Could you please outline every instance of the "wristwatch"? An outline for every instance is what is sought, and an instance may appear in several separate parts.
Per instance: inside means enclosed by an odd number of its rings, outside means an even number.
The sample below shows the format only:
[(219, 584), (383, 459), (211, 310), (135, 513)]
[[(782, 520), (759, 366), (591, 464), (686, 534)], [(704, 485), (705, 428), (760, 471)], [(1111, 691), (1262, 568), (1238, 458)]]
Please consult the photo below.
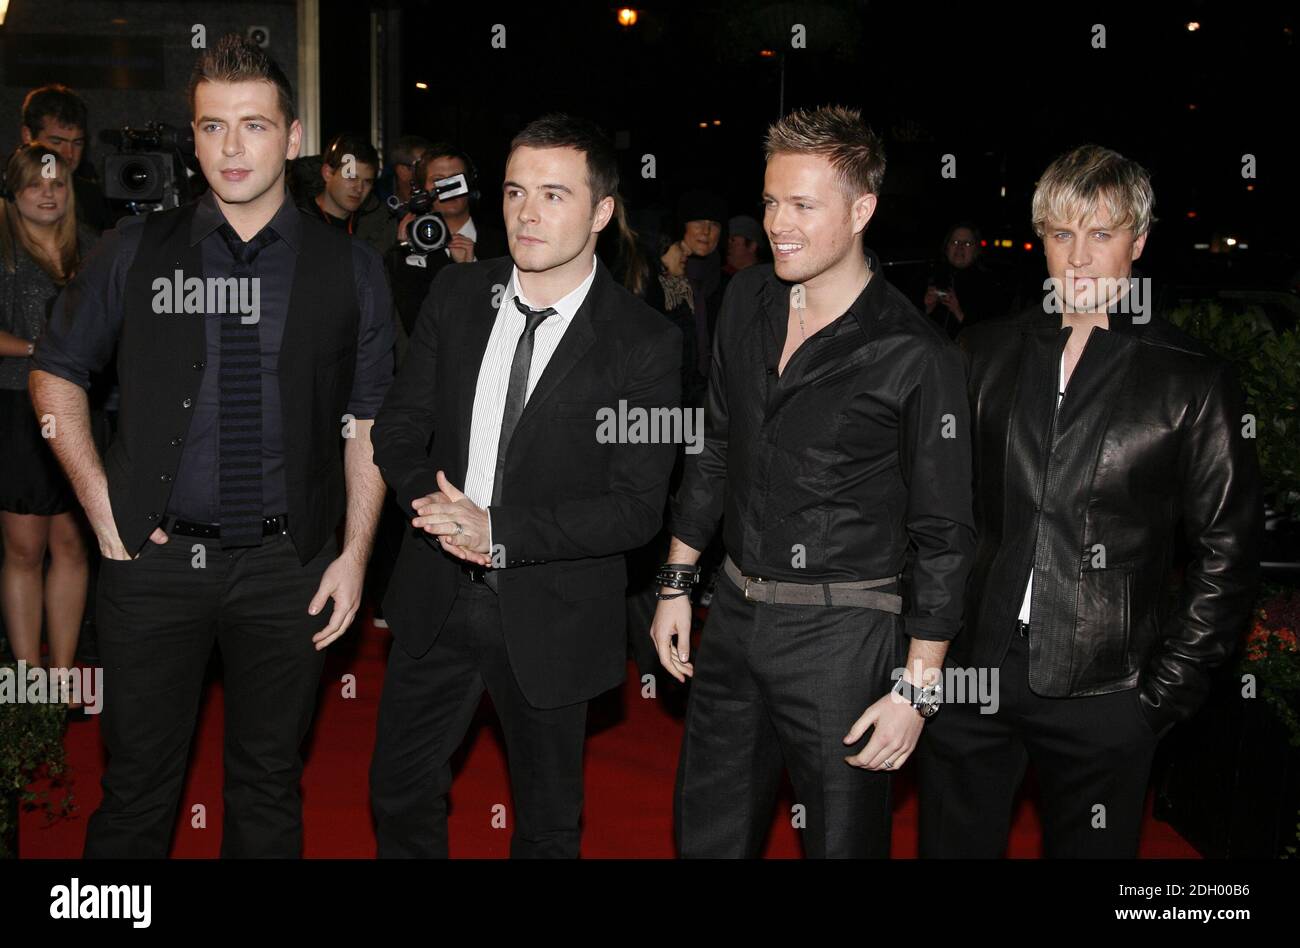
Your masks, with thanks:
[(904, 679), (900, 677), (892, 690), (905, 700), (924, 718), (930, 718), (938, 712), (941, 704), (941, 685), (937, 682), (933, 685), (917, 688)]

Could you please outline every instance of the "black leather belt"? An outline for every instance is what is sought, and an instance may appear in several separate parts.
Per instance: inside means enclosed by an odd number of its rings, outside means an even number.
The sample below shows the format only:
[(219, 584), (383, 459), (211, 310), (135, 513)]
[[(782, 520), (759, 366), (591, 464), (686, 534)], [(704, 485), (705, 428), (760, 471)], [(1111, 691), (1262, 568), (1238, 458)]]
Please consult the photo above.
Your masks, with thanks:
[[(183, 520), (169, 516), (164, 517), (159, 525), (166, 533), (210, 539), (220, 539), (220, 524)], [(287, 532), (287, 513), (262, 519), (262, 536), (270, 536)]]
[(466, 562), (460, 562), (459, 567), (463, 577), (473, 584), (480, 585), (494, 592), (498, 592), (498, 577), (495, 570), (475, 564)]
[(475, 564), (460, 562), (459, 567), (462, 574), (471, 582), (480, 584), (484, 582), (484, 575), (488, 570), (484, 567)]

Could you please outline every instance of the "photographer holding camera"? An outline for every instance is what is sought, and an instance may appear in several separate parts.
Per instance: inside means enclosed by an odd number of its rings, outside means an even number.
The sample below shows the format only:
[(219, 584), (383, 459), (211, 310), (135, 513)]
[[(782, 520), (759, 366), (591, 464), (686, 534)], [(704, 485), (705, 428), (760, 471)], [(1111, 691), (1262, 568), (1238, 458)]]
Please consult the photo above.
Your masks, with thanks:
[(942, 256), (931, 267), (922, 304), (923, 311), (952, 338), (969, 326), (986, 319), (1004, 315), (1010, 303), (996, 276), (980, 260), (982, 247), (979, 229), (972, 223), (960, 222), (950, 227), (941, 245)]
[(477, 172), (469, 155), (453, 145), (444, 142), (431, 145), (415, 165), (410, 200), (403, 204), (390, 201), (390, 207), (402, 214), (398, 224), (397, 245), (386, 256), (394, 300), (407, 333), (412, 333), (421, 306), (437, 273), (447, 265), (501, 256), (508, 252), (503, 232), (471, 217), (471, 201), (478, 198)]

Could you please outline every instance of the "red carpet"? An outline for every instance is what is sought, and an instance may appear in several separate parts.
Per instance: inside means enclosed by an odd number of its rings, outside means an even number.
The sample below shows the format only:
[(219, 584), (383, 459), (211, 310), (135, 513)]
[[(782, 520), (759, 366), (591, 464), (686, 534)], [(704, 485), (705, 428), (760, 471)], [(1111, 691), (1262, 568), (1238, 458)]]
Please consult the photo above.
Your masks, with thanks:
[[(632, 665), (625, 687), (592, 703), (586, 761), (586, 799), (582, 852), (585, 857), (672, 857), (672, 789), (682, 727), (659, 700), (644, 699)], [(303, 785), (306, 857), (374, 857), (375, 845), (368, 805), (368, 772), (389, 636), (366, 622), (330, 648), (319, 708), (309, 743)], [(507, 857), (510, 830), (493, 828), (494, 806), (510, 807), (504, 747), (486, 697), (459, 757), (451, 796), (450, 841), (452, 857)], [(202, 708), (172, 851), (173, 857), (217, 857), (220, 845), (221, 793), (222, 691), (219, 682), (212, 683)], [(80, 857), (87, 818), (99, 803), (103, 757), (96, 720), (70, 724), (65, 741), (69, 766), (69, 780), (78, 808), (72, 817), (47, 825), (43, 815), (31, 811), (21, 817), (19, 854), (22, 858)], [(893, 854), (914, 859), (917, 848), (917, 805), (913, 772), (905, 769), (896, 782)], [(1150, 818), (1150, 798), (1141, 849), (1142, 857), (1196, 857), (1197, 853), (1166, 824)], [(1025, 797), (1017, 808), (1008, 855), (1031, 858), (1040, 855), (1039, 824), (1033, 803)], [(800, 856), (797, 831), (790, 826), (788, 792), (775, 812), (767, 856), (781, 858)], [(198, 803), (207, 807), (207, 829), (191, 828), (190, 809)], [(344, 674), (356, 675), (356, 698), (342, 698)]]

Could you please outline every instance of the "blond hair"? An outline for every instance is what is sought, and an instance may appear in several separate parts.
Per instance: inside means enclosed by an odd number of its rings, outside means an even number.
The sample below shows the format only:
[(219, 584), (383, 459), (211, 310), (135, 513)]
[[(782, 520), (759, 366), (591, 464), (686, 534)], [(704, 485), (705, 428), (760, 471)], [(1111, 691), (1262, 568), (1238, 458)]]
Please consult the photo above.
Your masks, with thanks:
[(768, 161), (777, 154), (797, 154), (814, 155), (828, 159), (849, 199), (853, 200), (865, 193), (878, 194), (882, 183), (886, 165), (882, 141), (862, 120), (858, 110), (840, 106), (823, 106), (814, 110), (793, 112), (771, 125), (765, 139), (765, 156)]
[(1154, 196), (1148, 172), (1138, 163), (1102, 146), (1087, 144), (1061, 155), (1051, 163), (1037, 183), (1032, 200), (1032, 222), (1035, 232), (1041, 237), (1048, 222), (1067, 224), (1101, 214), (1109, 227), (1117, 229), (1130, 228), (1135, 237), (1146, 233), (1153, 221)]
[(75, 192), (68, 166), (59, 153), (37, 140), (18, 147), (5, 167), (5, 182), (10, 193), (16, 195), (42, 176), (47, 163), (47, 156), (52, 156), (57, 175), (65, 182), (67, 195), (65, 214), (56, 226), (55, 235), (57, 257), (53, 260), (32, 237), (24, 220), (13, 199), (0, 197), (0, 256), (8, 273), (15, 272), (17, 261), (16, 250), (20, 247), (57, 283), (63, 284), (72, 276), (78, 264)]

